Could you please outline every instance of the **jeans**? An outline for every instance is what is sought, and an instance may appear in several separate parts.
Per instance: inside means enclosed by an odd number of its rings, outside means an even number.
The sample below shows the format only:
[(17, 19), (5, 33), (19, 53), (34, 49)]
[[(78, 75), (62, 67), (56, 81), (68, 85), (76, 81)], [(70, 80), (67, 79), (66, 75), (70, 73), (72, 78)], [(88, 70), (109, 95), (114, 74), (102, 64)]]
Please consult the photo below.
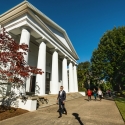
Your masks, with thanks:
[(94, 97), (96, 101), (97, 95), (96, 94), (93, 95)]

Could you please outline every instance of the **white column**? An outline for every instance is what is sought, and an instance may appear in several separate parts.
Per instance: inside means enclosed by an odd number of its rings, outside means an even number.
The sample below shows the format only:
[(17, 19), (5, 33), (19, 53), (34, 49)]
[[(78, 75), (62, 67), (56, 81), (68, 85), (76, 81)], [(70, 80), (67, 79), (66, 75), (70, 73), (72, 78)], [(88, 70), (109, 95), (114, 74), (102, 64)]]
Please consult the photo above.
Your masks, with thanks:
[[(36, 79), (36, 85), (39, 86), (37, 88), (36, 86), (36, 94), (39, 95), (44, 95), (45, 94), (45, 90), (46, 78), (46, 43), (44, 42), (42, 42), (39, 47), (38, 60), (37, 64), (37, 68), (42, 69), (42, 71), (45, 73), (41, 74), (43, 75), (37, 74)], [(39, 87), (39, 90), (38, 92), (38, 88)]]
[(73, 77), (73, 66), (71, 61), (69, 64), (69, 92), (74, 92), (74, 83), (73, 80), (74, 82)]
[[(19, 44), (21, 45), (23, 43), (27, 44), (29, 48), (30, 37), (30, 33), (29, 29), (26, 28), (28, 27), (23, 27), (22, 30), (21, 34), (20, 43)], [(27, 91), (29, 92), (30, 80), (28, 79), (27, 81), (25, 78), (26, 82), (26, 88), (24, 87), (21, 88), (22, 93), (26, 93), (24, 92)], [(24, 54), (24, 59), (28, 64), (28, 53), (27, 51), (25, 56)], [(19, 50), (22, 51), (24, 50)], [(24, 86), (25, 86), (25, 85), (24, 84)]]
[(77, 92), (78, 92), (78, 87), (77, 74), (76, 65), (74, 65), (74, 91)]
[[(28, 45), (29, 48), (30, 36), (30, 31), (28, 30), (24, 27), (23, 26), (22, 31), (20, 40), (20, 44), (24, 43)], [(24, 58), (27, 63), (28, 63), (28, 56), (28, 52), (26, 52), (27, 55), (24, 55)]]
[(58, 52), (56, 51), (54, 51), (52, 57), (52, 79), (50, 85), (51, 83), (50, 88), (51, 94), (57, 94), (59, 90), (58, 87), (59, 89), (58, 75)]
[(30, 92), (30, 79), (31, 81), (30, 77), (26, 79), (26, 92)]
[(63, 86), (65, 91), (68, 92), (68, 83), (67, 70), (67, 60), (64, 56), (64, 58), (62, 62), (62, 80)]

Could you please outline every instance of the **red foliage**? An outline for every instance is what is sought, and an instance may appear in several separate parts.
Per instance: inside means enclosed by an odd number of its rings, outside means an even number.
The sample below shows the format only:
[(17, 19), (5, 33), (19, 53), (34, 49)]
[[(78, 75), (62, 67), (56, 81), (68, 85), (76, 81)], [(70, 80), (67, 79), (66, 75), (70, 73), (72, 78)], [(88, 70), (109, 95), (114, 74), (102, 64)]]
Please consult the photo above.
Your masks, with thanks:
[[(24, 43), (20, 45), (12, 38), (10, 36), (6, 31), (4, 27), (1, 33), (0, 31), (0, 80), (6, 80), (7, 83), (20, 83), (22, 84), (24, 79), (28, 77), (33, 74), (41, 74), (42, 76), (43, 71), (40, 69), (35, 68), (37, 67), (32, 67), (28, 65), (27, 64), (25, 60), (24, 61), (24, 56), (28, 50), (28, 45)], [(22, 50), (24, 51), (19, 51)]]

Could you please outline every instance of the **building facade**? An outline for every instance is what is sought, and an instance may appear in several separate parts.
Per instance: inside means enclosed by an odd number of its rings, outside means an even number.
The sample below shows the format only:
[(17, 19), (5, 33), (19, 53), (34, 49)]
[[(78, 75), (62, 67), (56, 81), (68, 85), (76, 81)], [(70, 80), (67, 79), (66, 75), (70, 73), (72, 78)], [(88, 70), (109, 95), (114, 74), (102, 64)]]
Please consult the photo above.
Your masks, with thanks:
[(28, 63), (30, 66), (34, 66), (43, 70), (45, 72), (41, 75), (32, 75), (31, 78), (27, 79), (26, 84), (26, 92), (34, 92), (39, 95), (42, 95), (50, 93), (51, 94), (57, 94), (59, 90), (60, 85), (63, 85), (66, 92), (78, 92), (77, 71), (77, 61), (79, 58), (65, 30), (58, 25), (45, 15), (36, 8), (30, 3), (28, 1), (24, 1), (18, 5), (1, 15), (0, 24), (1, 26), (6, 28), (6, 29), (9, 33), (15, 40), (19, 42), (19, 44), (25, 43), (29, 45), (29, 51), (25, 57), (25, 59)]

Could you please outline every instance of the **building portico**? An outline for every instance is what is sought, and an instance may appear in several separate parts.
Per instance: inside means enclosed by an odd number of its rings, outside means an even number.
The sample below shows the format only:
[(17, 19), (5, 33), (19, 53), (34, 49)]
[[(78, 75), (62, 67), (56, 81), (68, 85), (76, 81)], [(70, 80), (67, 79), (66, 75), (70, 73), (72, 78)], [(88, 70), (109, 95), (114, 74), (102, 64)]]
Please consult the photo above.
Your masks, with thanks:
[(41, 75), (32, 75), (31, 78), (30, 78), (26, 80), (26, 92), (36, 92), (34, 93), (38, 95), (53, 94), (57, 94), (59, 90), (59, 85), (63, 85), (66, 92), (78, 92), (77, 73), (77, 61), (79, 58), (65, 30), (63, 29), (58, 25), (46, 16), (31, 4), (29, 2), (25, 1), (15, 7), (5, 13), (1, 15), (1, 20), (0, 24), (1, 26), (6, 28), (6, 29), (13, 38), (20, 44), (24, 43), (28, 45), (29, 46), (29, 50), (25, 56), (25, 59), (27, 63), (31, 66), (36, 67), (43, 70), (45, 72)]

